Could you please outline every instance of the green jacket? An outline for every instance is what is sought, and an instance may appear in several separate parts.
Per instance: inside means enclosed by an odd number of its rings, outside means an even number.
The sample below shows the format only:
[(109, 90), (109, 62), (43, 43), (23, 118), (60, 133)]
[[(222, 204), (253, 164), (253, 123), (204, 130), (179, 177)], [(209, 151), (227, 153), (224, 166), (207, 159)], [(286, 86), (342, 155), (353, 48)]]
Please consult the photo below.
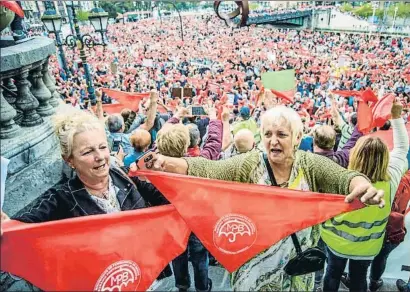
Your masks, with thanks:
[[(188, 175), (207, 178), (248, 183), (257, 183), (263, 174), (263, 168), (259, 167), (263, 163), (263, 158), (260, 151), (254, 150), (247, 153), (235, 156), (229, 159), (216, 161), (212, 161), (202, 158), (185, 158), (188, 164)], [(362, 175), (360, 173), (343, 168), (331, 160), (322, 156), (300, 150), (296, 152), (295, 163), (295, 167), (300, 167), (303, 171), (310, 190), (316, 192), (337, 194), (341, 194), (345, 195), (349, 194), (349, 188), (350, 182), (354, 177)], [(290, 185), (296, 177), (292, 175), (289, 182)]]

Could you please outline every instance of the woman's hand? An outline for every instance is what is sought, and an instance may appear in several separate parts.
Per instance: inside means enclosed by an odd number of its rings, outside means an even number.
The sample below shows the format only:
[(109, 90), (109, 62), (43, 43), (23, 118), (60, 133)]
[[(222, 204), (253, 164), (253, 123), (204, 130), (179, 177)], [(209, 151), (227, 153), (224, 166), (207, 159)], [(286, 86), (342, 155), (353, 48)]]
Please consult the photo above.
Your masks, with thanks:
[(122, 165), (123, 164), (124, 156), (125, 158), (125, 153), (121, 145), (120, 144), (118, 152), (113, 156), (118, 160), (118, 163), (119, 161)]
[(350, 183), (349, 191), (350, 189), (350, 195), (346, 196), (345, 201), (349, 203), (353, 201), (356, 198), (360, 198), (361, 202), (367, 205), (377, 205), (381, 208), (384, 208), (385, 202), (383, 198), (384, 194), (384, 190), (378, 190), (372, 186), (368, 180), (361, 176), (356, 176), (358, 177), (354, 177)]
[[(1, 223), (2, 223), (6, 221), (10, 220), (10, 219), (2, 210), (1, 213)], [(1, 224), (0, 225), (0, 236), (2, 236), (3, 232), (1, 226)]]
[(160, 154), (156, 154), (152, 160), (150, 161), (150, 165), (145, 165), (147, 166), (151, 166), (151, 168), (149, 169), (156, 171), (165, 171), (165, 163), (166, 159), (165, 156), (164, 156)]
[(392, 120), (393, 119), (397, 119), (401, 118), (402, 110), (403, 110), (403, 106), (398, 98), (393, 104), (391, 111)]
[(223, 109), (221, 117), (222, 117), (222, 121), (227, 122), (229, 121), (230, 116), (230, 112), (228, 107), (227, 106), (223, 106)]
[(212, 120), (217, 119), (216, 109), (214, 107), (210, 107), (208, 110), (208, 114), (210, 119)]

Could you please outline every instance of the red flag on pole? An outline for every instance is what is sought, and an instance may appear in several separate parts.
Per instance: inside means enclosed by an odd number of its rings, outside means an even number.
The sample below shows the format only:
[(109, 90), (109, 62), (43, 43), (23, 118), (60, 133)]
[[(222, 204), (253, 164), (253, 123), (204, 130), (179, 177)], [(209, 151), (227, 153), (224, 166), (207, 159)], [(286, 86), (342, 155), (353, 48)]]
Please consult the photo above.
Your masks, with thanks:
[(341, 213), (355, 210), (364, 206), (358, 201), (348, 205), (344, 200), (345, 196), (297, 191), (273, 187), (215, 180), (149, 171), (139, 171), (139, 175), (147, 177), (175, 207), (189, 227), (196, 235), (215, 258), (230, 272), (234, 271), (256, 255), (292, 233), (327, 220)]
[(140, 101), (144, 98), (150, 96), (150, 93), (137, 93), (125, 92), (118, 90), (110, 89), (106, 88), (102, 88), (102, 91), (106, 93), (109, 97), (113, 98), (123, 105), (125, 107), (123, 108), (128, 108), (134, 111), (138, 111)]
[(51, 291), (145, 291), (150, 286), (167, 264), (185, 250), (190, 232), (186, 224), (173, 206), (169, 205), (105, 215), (97, 215), (43, 223), (35, 223), (27, 224), (12, 220), (1, 224), (4, 233), (1, 239), (1, 269), (26, 279), (42, 290)]

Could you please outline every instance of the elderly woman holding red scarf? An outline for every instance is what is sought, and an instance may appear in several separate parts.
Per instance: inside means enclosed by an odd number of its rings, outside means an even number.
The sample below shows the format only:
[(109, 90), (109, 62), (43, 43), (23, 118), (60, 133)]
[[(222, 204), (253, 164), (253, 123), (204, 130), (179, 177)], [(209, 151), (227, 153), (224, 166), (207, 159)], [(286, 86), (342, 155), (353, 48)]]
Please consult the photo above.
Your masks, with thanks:
[[(256, 150), (221, 161), (212, 161), (201, 158), (174, 158), (158, 155), (155, 159), (154, 168), (163, 171), (215, 179), (265, 185), (270, 185), (274, 183), (267, 169), (271, 167), (277, 185), (284, 188), (347, 195), (346, 201), (350, 202), (354, 198), (360, 197), (362, 201), (371, 204), (384, 205), (383, 192), (375, 189), (366, 177), (357, 172), (345, 169), (325, 157), (297, 150), (303, 133), (303, 124), (298, 114), (292, 109), (282, 106), (278, 106), (266, 112), (262, 118), (261, 132), (265, 153)], [(296, 256), (296, 251), (291, 239), (288, 236), (250, 260), (232, 274), (232, 286), (235, 291), (263, 290), (268, 291), (305, 291), (313, 289), (314, 279), (314, 273), (298, 276), (291, 276), (285, 273), (284, 268), (288, 261)], [(318, 226), (313, 226), (296, 233), (303, 250), (316, 245), (319, 238)]]

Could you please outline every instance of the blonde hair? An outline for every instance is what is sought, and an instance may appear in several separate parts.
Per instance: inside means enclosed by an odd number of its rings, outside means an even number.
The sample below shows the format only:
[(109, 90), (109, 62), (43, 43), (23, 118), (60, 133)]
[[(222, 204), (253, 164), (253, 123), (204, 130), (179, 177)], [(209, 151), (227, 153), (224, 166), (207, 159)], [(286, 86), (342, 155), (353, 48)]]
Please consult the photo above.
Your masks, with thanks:
[(138, 129), (134, 131), (130, 137), (130, 142), (134, 149), (140, 152), (144, 151), (151, 143), (151, 136), (149, 132), (147, 130), (143, 129)]
[(371, 181), (373, 183), (380, 181), (389, 181), (390, 177), (388, 173), (389, 155), (389, 151), (386, 144), (378, 137), (361, 137), (357, 142), (355, 146), (352, 150), (350, 154), (350, 159), (348, 169), (357, 171), (367, 176)]
[(53, 121), (55, 133), (59, 140), (60, 147), (62, 156), (65, 160), (72, 156), (73, 148), (73, 144), (74, 136), (83, 132), (91, 130), (101, 130), (105, 133), (103, 124), (96, 117), (89, 113), (75, 109), (71, 107), (69, 109), (64, 107), (64, 113), (61, 112), (56, 114), (52, 119)]
[(189, 131), (187, 127), (181, 124), (165, 124), (163, 128), (158, 132), (156, 141), (157, 147), (160, 153), (167, 156), (174, 157), (183, 157), (187, 151), (190, 141)]
[(261, 129), (262, 133), (267, 124), (279, 124), (285, 121), (286, 126), (290, 127), (292, 135), (292, 143), (293, 147), (297, 148), (301, 142), (297, 142), (298, 138), (302, 137), (304, 127), (301, 119), (298, 113), (294, 110), (285, 106), (277, 106), (270, 109), (264, 113), (261, 119)]

